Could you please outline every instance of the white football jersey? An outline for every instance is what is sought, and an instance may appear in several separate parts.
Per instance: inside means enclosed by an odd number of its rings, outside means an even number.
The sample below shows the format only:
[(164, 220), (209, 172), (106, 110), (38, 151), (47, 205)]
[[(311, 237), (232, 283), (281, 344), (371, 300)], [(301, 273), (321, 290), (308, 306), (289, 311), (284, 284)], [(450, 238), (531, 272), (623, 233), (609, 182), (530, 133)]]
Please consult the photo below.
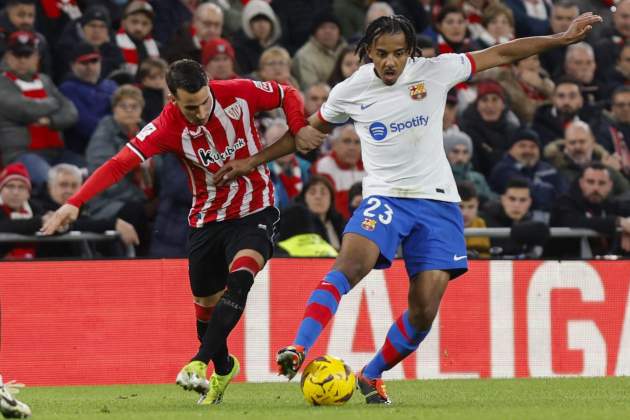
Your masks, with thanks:
[(474, 71), (474, 62), (470, 54), (443, 54), (435, 58), (427, 59), (423, 58), (409, 59), (402, 73), (394, 85), (386, 86), (375, 73), (373, 64), (363, 65), (350, 77), (333, 88), (326, 103), (320, 108), (320, 117), (325, 121), (336, 124), (343, 123), (351, 119), (361, 140), (362, 158), (367, 175), (363, 181), (363, 196), (378, 195), (394, 197), (424, 198), (452, 202), (460, 201), (453, 175), (443, 147), (442, 121), (448, 90), (458, 83), (467, 80)]

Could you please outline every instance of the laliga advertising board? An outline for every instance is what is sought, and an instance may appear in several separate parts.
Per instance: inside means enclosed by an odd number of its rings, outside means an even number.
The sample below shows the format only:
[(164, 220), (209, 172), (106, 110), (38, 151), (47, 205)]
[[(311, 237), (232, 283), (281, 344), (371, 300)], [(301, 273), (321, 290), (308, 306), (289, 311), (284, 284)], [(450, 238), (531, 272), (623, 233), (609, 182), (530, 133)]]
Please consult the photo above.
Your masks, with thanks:
[[(172, 383), (179, 369), (196, 350), (193, 304), (189, 294), (185, 260), (141, 260), (137, 261), (107, 261), (0, 263), (0, 301), (2, 305), (0, 372), (32, 385), (106, 384), (123, 383)], [(630, 262), (474, 261), (468, 274), (450, 284), (434, 327), (417, 353), (386, 374), (385, 379), (630, 375)], [(275, 350), (291, 342), (311, 290), (328, 271), (332, 261), (323, 259), (274, 259), (259, 275), (248, 300), (245, 316), (232, 335), (231, 346), (243, 365), (238, 380), (257, 381), (280, 381), (274, 370)], [(337, 314), (310, 354), (311, 358), (328, 353), (341, 357), (354, 369), (359, 369), (382, 343), (392, 321), (406, 306), (407, 280), (403, 266), (398, 260), (390, 271), (373, 271), (359, 286), (343, 299)], [(144, 368), (149, 359), (153, 368)]]

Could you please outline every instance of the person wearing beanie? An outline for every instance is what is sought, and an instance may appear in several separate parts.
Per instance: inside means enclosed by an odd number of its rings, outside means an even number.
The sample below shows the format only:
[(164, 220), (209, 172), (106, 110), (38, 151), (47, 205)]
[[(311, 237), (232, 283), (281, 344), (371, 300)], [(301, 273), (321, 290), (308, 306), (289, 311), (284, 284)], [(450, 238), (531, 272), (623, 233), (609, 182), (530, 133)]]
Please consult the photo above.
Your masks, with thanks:
[(202, 52), (202, 64), (210, 79), (215, 80), (223, 80), (234, 79), (239, 77), (235, 70), (235, 54), (234, 49), (228, 41), (222, 38), (218, 38), (207, 42), (204, 46)]
[(497, 196), (490, 188), (483, 174), (473, 170), (472, 164), (473, 146), (471, 138), (464, 132), (451, 130), (450, 132), (444, 133), (444, 147), (446, 155), (452, 169), (454, 177), (457, 182), (462, 182), (466, 181), (470, 182), (474, 185), (477, 196), (481, 204), (488, 200), (495, 199)]
[(568, 186), (566, 181), (555, 167), (546, 162), (541, 161), (540, 138), (535, 131), (527, 127), (520, 127), (509, 139), (507, 152), (494, 168), (489, 178), (490, 186), (496, 191), (503, 191), (507, 183), (511, 178), (520, 177), (530, 182), (533, 201), (532, 210), (539, 213), (537, 219), (547, 221), (555, 198), (567, 190)]
[[(34, 212), (29, 202), (32, 187), (30, 177), (27, 168), (21, 163), (15, 163), (6, 166), (0, 173), (0, 233), (34, 234), (42, 225), (42, 218)], [(27, 243), (14, 244), (8, 243), (0, 243), (0, 258), (11, 259), (31, 259), (35, 257), (35, 245)]]
[(141, 0), (133, 0), (126, 5), (123, 14), (120, 27), (117, 32), (115, 37), (116, 43), (122, 54), (124, 61), (124, 70), (135, 77), (140, 64), (146, 57), (153, 57), (155, 58), (160, 56), (159, 46), (152, 36), (155, 13), (153, 8), (149, 2)]
[(312, 34), (307, 43), (298, 50), (294, 56), (292, 72), (300, 84), (301, 89), (304, 91), (313, 84), (320, 82), (326, 82), (330, 76), (334, 68), (337, 58), (346, 44), (345, 40), (341, 36), (341, 28), (335, 16), (329, 13), (325, 13), (320, 15), (316, 18), (312, 28)]

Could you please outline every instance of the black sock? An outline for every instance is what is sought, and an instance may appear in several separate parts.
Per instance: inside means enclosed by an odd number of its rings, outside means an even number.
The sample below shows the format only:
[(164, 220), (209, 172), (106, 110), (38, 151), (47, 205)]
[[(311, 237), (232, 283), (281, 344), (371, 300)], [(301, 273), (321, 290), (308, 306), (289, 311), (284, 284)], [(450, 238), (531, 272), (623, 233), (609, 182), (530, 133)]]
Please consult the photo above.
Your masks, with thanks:
[(214, 369), (217, 374), (223, 376), (228, 374), (231, 370), (233, 366), (233, 361), (229, 354), (227, 346), (224, 341), (223, 345), (218, 347), (215, 353), (212, 358), (212, 361), (214, 365)]
[(227, 281), (227, 290), (221, 298), (215, 308), (212, 316), (209, 322), (204, 336), (202, 345), (197, 354), (192, 360), (198, 360), (207, 364), (217, 353), (220, 348), (224, 347), (228, 336), (240, 319), (245, 307), (248, 292), (253, 284), (253, 276), (251, 272), (247, 270), (239, 270), (229, 274)]
[(200, 344), (203, 343), (203, 338), (205, 334), (208, 327), (208, 321), (203, 321), (197, 320), (196, 322), (197, 336), (200, 343)]

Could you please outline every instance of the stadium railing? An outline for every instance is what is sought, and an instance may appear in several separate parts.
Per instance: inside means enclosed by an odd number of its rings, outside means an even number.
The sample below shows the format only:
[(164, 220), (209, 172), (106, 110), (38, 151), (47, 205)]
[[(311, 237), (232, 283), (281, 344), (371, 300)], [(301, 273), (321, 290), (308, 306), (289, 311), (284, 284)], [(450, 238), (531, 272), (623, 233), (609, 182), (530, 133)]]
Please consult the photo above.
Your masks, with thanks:
[[(87, 258), (93, 258), (94, 254), (88, 242), (97, 242), (116, 241), (120, 240), (120, 236), (118, 232), (114, 231), (107, 231), (104, 233), (98, 233), (75, 231), (70, 231), (64, 234), (51, 236), (35, 235), (26, 235), (10, 233), (0, 233), (0, 243), (33, 243), (56, 242), (79, 242), (80, 244), (83, 256)], [(133, 259), (136, 255), (134, 246), (122, 244), (125, 248), (125, 256)]]

